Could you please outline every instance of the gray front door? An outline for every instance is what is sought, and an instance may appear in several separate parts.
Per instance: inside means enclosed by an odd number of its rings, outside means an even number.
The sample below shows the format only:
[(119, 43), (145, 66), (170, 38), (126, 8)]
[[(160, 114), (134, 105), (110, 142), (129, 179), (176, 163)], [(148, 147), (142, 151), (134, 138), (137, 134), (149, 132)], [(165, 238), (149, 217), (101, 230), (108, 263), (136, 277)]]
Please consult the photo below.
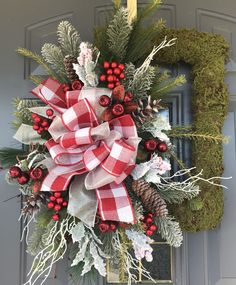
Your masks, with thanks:
[[(0, 125), (0, 147), (7, 146), (16, 146), (12, 138), (13, 132), (11, 128), (12, 114), (11, 100), (15, 97), (23, 97), (30, 96), (29, 92), (33, 86), (25, 79), (38, 67), (25, 61), (14, 53), (15, 47), (24, 46), (38, 52), (43, 43), (55, 40), (56, 25), (62, 20), (68, 19), (79, 29), (84, 40), (92, 40), (93, 24), (102, 24), (106, 15), (105, 11), (111, 7), (111, 0), (70, 0), (66, 1), (60, 0), (42, 1), (29, 0), (23, 1), (12, 0), (0, 2), (0, 36), (1, 40), (0, 51), (0, 112), (1, 116)], [(232, 63), (228, 79), (230, 84), (231, 100), (229, 115), (225, 127), (225, 134), (231, 136), (231, 140), (225, 148), (225, 176), (234, 176), (232, 180), (224, 183), (230, 188), (225, 193), (225, 215), (221, 226), (215, 231), (192, 234), (186, 234), (182, 248), (174, 251), (173, 284), (178, 285), (236, 285), (236, 247), (234, 242), (236, 231), (236, 211), (234, 211), (236, 200), (235, 188), (236, 182), (235, 170), (236, 166), (235, 133), (236, 89), (233, 80), (235, 67)], [(180, 0), (166, 0), (154, 18), (161, 17), (166, 20), (169, 27), (183, 27), (196, 28), (200, 31), (205, 31), (222, 34), (231, 43), (231, 58), (236, 62), (236, 0), (200, 0), (196, 1)], [(0, 205), (0, 285), (21, 285), (25, 280), (25, 275), (28, 261), (20, 243), (20, 225), (17, 221), (19, 215), (20, 201), (13, 199)], [(46, 285), (67, 285), (67, 277), (64, 271), (62, 262), (55, 269), (56, 280), (52, 276)], [(0, 173), (1, 181), (0, 201), (17, 194), (17, 190), (7, 185), (4, 181), (4, 173)], [(188, 93), (188, 86), (183, 90), (177, 90), (178, 95)], [(139, 6), (149, 1), (138, 0)]]

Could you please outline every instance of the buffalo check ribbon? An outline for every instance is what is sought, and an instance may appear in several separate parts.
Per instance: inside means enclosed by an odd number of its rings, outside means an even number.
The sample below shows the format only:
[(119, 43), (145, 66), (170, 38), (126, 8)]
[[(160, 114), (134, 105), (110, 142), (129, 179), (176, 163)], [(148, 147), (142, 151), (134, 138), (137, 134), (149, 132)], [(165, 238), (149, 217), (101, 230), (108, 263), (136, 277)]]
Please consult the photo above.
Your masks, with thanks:
[[(84, 88), (81, 90), (63, 92), (62, 85), (53, 79), (49, 78), (33, 90), (33, 93), (50, 106), (59, 114), (54, 119), (49, 129), (52, 138), (45, 143), (51, 156), (52, 160), (48, 168), (48, 174), (43, 181), (41, 191), (62, 191), (67, 190), (70, 186), (68, 210), (69, 213), (78, 217), (90, 226), (94, 224), (97, 207), (103, 220), (111, 220), (129, 223), (135, 223), (135, 218), (133, 208), (126, 188), (123, 182), (125, 178), (129, 175), (135, 166), (135, 161), (137, 153), (137, 149), (140, 139), (137, 134), (137, 129), (130, 115), (125, 115), (104, 123), (99, 123), (99, 111), (98, 101), (96, 97), (110, 92), (108, 89), (100, 88)], [(86, 210), (86, 204), (90, 208)], [(91, 204), (93, 208), (91, 213)], [(96, 192), (96, 200), (94, 197)]]

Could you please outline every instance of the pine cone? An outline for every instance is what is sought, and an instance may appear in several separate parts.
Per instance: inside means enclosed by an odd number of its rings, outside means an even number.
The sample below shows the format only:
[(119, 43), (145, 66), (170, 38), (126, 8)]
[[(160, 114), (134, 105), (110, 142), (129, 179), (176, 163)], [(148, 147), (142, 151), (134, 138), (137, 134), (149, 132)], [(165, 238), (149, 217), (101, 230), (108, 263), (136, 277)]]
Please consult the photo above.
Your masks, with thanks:
[(134, 180), (132, 184), (132, 188), (135, 193), (141, 200), (143, 204), (147, 209), (147, 210), (151, 212), (156, 216), (166, 216), (168, 213), (167, 206), (165, 202), (160, 196), (155, 189), (151, 187), (149, 183), (142, 179), (138, 179), (140, 180)]
[(136, 111), (132, 113), (133, 116), (138, 126), (141, 127), (144, 122), (150, 119), (155, 117), (158, 112), (159, 109), (161, 108), (159, 104), (160, 102), (160, 100), (152, 100), (150, 95), (149, 97), (148, 95), (148, 99), (146, 103), (144, 100), (139, 100), (138, 103), (138, 107)]
[(69, 79), (71, 82), (72, 83), (76, 80), (78, 80), (79, 79), (77, 74), (76, 74), (74, 69), (73, 68), (73, 63), (77, 63), (77, 59), (76, 58), (69, 55), (68, 55), (66, 56), (65, 56), (64, 60), (65, 70)]
[(24, 196), (23, 206), (22, 211), (24, 214), (29, 213), (29, 214), (33, 214), (34, 211), (39, 209), (40, 208), (40, 204), (45, 200), (44, 194), (31, 194), (33, 195), (28, 195)]

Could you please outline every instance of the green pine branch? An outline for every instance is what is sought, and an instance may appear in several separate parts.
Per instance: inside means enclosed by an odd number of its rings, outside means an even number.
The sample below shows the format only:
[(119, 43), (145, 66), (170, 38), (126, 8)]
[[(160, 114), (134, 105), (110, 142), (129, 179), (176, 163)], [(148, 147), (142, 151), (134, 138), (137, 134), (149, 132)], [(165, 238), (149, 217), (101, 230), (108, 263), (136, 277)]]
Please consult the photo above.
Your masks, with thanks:
[(27, 155), (27, 151), (21, 149), (11, 148), (6, 148), (8, 147), (0, 149), (0, 164), (3, 169), (6, 169), (14, 165), (18, 162), (17, 159), (17, 157), (21, 158)]
[(118, 61), (123, 62), (124, 57), (125, 57), (129, 40), (130, 35), (132, 28), (128, 20), (128, 10), (122, 7), (116, 12), (112, 20), (108, 26), (107, 31), (107, 43), (108, 47), (111, 52), (116, 58)]
[(28, 78), (30, 79), (28, 80), (31, 80), (35, 85), (39, 85), (44, 79), (43, 77), (34, 75), (30, 75)]

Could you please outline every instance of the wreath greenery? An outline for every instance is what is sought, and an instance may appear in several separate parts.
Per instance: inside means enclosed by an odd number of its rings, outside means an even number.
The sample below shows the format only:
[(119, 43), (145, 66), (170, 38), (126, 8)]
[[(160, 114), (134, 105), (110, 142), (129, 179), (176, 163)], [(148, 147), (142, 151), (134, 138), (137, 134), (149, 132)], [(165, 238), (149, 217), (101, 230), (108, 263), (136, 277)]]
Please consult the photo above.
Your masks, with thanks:
[[(181, 61), (191, 65), (192, 69), (192, 101), (193, 127), (196, 133), (205, 133), (216, 137), (221, 136), (224, 123), (227, 114), (228, 102), (228, 94), (227, 87), (224, 81), (225, 77), (225, 63), (228, 57), (229, 45), (222, 36), (185, 29), (163, 29), (160, 39), (165, 35), (169, 38), (178, 38), (176, 45), (157, 54), (156, 59), (157, 63), (174, 64), (181, 62)], [(221, 220), (223, 215), (224, 201), (224, 195), (221, 187), (215, 186), (200, 182), (200, 187), (201, 191), (199, 196), (191, 201), (186, 201), (180, 205), (171, 207), (172, 211), (177, 218), (184, 230), (193, 232), (215, 228)], [(221, 142), (217, 143), (213, 140), (193, 139), (192, 156), (192, 164), (196, 166), (197, 171), (203, 169), (205, 177), (217, 176), (221, 176), (223, 172), (223, 150)], [(181, 132), (171, 135), (181, 138), (194, 138), (187, 133)]]

